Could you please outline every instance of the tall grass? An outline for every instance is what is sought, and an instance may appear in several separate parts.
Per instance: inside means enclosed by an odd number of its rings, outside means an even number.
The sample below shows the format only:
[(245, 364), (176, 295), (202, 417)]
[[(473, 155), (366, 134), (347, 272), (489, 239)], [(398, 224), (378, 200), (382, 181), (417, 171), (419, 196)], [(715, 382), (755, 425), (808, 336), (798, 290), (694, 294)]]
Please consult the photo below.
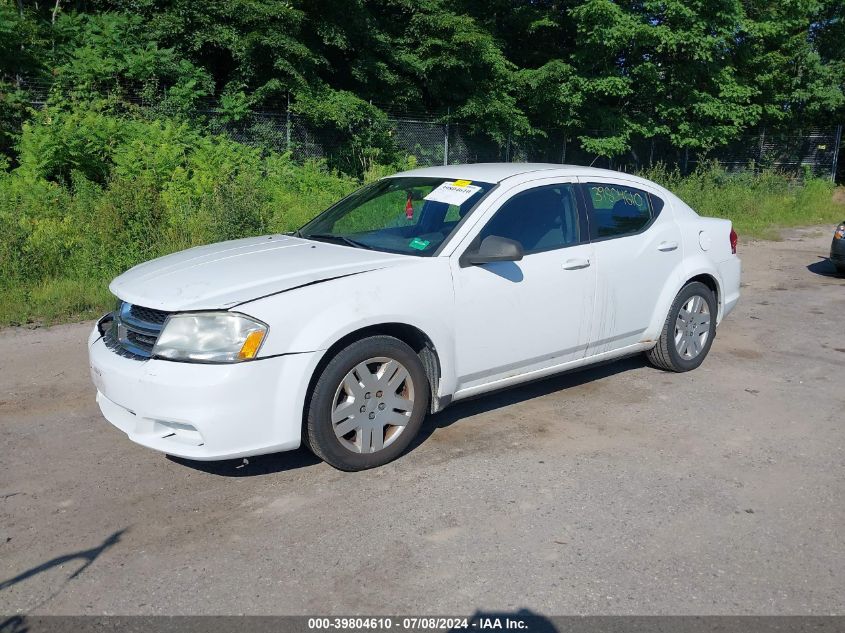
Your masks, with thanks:
[(837, 223), (845, 217), (845, 205), (834, 200), (834, 185), (828, 180), (806, 177), (801, 182), (775, 170), (754, 171), (753, 166), (746, 170), (730, 173), (714, 162), (701, 166), (689, 176), (682, 177), (678, 171), (660, 165), (639, 174), (659, 183), (671, 190), (701, 215), (730, 219), (738, 233), (744, 236), (771, 239), (778, 237), (778, 229), (795, 226)]
[[(19, 167), (11, 171), (0, 169), (0, 325), (71, 320), (95, 316), (112, 303), (107, 290), (108, 280), (139, 262), (201, 244), (240, 237), (288, 231), (298, 227), (359, 185), (358, 180), (329, 171), (323, 163), (294, 164), (286, 154), (266, 154), (223, 137), (204, 136), (186, 126), (167, 121), (118, 120), (110, 116), (60, 112), (45, 114), (26, 126), (20, 145)], [(91, 142), (80, 142), (81, 127)]]
[[(113, 277), (137, 263), (175, 251), (210, 242), (295, 229), (361, 184), (355, 179), (329, 170), (322, 162), (296, 164), (285, 154), (265, 153), (222, 137), (204, 135), (182, 123), (116, 116), (90, 111), (51, 111), (47, 109), (26, 124), (19, 147), (18, 166), (13, 171), (0, 165), (0, 325), (59, 322), (96, 316), (113, 303), (106, 286)], [(775, 227), (836, 222), (845, 217), (845, 205), (833, 203), (831, 183), (808, 178), (802, 186), (775, 172), (729, 174), (712, 164), (683, 179), (677, 172), (658, 166), (643, 175), (666, 185), (702, 214), (731, 218), (740, 234), (768, 236)], [(400, 165), (372, 167), (368, 180), (397, 170)]]

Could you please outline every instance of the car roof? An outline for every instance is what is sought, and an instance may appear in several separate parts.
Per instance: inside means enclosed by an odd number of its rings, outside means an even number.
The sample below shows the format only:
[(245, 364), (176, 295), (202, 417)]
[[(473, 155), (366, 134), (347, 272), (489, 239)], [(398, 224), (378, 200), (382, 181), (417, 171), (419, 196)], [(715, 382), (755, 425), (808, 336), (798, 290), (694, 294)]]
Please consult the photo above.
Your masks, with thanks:
[(414, 169), (394, 174), (389, 177), (432, 177), (462, 179), (491, 183), (500, 183), (509, 178), (517, 176), (548, 171), (554, 171), (556, 176), (609, 177), (620, 177), (644, 183), (655, 184), (631, 174), (609, 170), (575, 165), (544, 163), (477, 163), (473, 164), (458, 164)]

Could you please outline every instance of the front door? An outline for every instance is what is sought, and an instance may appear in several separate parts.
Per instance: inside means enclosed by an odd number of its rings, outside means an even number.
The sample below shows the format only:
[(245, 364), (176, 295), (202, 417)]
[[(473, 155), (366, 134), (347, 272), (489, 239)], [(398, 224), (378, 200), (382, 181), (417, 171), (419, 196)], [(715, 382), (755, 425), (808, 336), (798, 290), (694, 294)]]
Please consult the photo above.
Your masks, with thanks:
[[(506, 192), (479, 223), (479, 228), (460, 245), (452, 259), (456, 306), (456, 365), (459, 392), (581, 358), (586, 354), (596, 275), (591, 245), (586, 234), (584, 218), (578, 200), (577, 184), (573, 180), (545, 179), (520, 185)], [(525, 253), (521, 261), (474, 265), (460, 264), (459, 255), (490, 234), (520, 241)]]

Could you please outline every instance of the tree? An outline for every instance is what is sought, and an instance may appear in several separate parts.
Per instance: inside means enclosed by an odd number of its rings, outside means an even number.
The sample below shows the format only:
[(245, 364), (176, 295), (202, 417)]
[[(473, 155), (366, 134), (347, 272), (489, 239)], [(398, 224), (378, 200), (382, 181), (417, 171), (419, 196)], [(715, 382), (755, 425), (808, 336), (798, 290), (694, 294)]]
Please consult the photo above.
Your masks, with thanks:
[(301, 116), (328, 131), (354, 130), (354, 165), (362, 165), (362, 142), (372, 142), (384, 152), (384, 112), (446, 114), (499, 143), (556, 128), (578, 136), (587, 150), (606, 157), (625, 154), (641, 139), (663, 139), (678, 147), (704, 152), (732, 141), (754, 126), (828, 126), (845, 116), (845, 1), (841, 0), (331, 0), (67, 0), (57, 1), (7, 0), (0, 8), (0, 145), (9, 153), (24, 113), (25, 96), (13, 90), (18, 76), (55, 80), (54, 100), (107, 100), (115, 111), (140, 101), (162, 114), (194, 115), (207, 99), (217, 102), (229, 124), (247, 121), (253, 108), (279, 109), (291, 101)]

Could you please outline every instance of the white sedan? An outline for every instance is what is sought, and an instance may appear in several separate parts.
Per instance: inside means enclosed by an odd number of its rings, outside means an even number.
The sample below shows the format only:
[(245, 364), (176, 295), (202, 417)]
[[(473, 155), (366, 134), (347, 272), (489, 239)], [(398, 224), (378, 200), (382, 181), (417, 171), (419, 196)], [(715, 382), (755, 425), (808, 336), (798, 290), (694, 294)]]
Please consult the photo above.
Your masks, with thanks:
[(304, 444), (329, 464), (347, 471), (383, 465), (406, 450), (427, 416), (460, 399), (642, 351), (660, 369), (682, 372), (697, 368), (707, 356), (719, 324), (738, 302), (741, 273), (730, 221), (701, 217), (671, 192), (647, 180), (622, 173), (575, 166), (512, 163), (444, 166), (403, 172), (367, 185), (334, 205), (294, 234), (257, 237), (198, 247), (138, 265), (115, 279), (109, 287), (118, 300), (116, 309), (99, 320), (89, 339), (91, 371), (103, 416), (137, 443), (170, 454), (196, 460), (219, 460), (294, 449)]

